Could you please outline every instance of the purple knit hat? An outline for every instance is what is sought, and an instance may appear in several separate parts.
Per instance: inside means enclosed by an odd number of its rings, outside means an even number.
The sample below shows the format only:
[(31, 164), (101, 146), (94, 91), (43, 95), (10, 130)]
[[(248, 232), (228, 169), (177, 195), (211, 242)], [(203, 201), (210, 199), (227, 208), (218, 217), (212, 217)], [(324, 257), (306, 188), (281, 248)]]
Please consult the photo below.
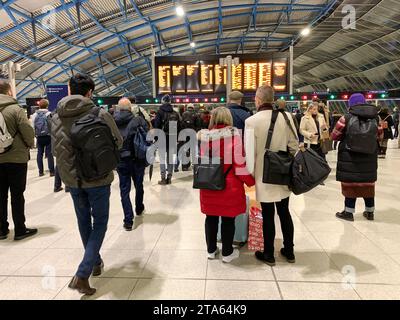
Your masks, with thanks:
[(356, 93), (350, 96), (348, 103), (350, 108), (351, 107), (357, 105), (366, 104), (366, 100), (363, 94), (359, 93)]

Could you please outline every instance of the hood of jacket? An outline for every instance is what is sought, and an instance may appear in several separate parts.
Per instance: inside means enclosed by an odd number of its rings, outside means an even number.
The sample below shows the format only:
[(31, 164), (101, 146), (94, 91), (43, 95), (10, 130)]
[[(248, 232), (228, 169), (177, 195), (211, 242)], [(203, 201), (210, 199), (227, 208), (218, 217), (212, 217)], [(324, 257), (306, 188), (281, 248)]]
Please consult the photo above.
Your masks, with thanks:
[(235, 128), (230, 126), (218, 127), (217, 125), (217, 127), (210, 130), (208, 129), (204, 129), (198, 132), (198, 140), (202, 141), (209, 142), (232, 137), (232, 136), (236, 136), (240, 137), (240, 133), (239, 133), (238, 129)]
[(120, 110), (122, 111), (115, 112), (114, 117), (116, 123), (118, 127), (120, 127), (128, 124), (134, 117), (134, 116), (131, 111), (127, 110)]
[(163, 104), (162, 106), (161, 104), (160, 110), (166, 112), (173, 112), (173, 108), (171, 104)]
[(16, 105), (18, 104), (16, 100), (12, 97), (7, 95), (1, 94), (0, 95), (0, 111), (1, 111), (6, 107), (10, 105)]
[(356, 105), (349, 108), (349, 113), (350, 113), (359, 117), (363, 118), (372, 119), (377, 117), (378, 115), (378, 111), (377, 107), (373, 105), (364, 104), (362, 105)]
[(72, 95), (63, 98), (58, 104), (57, 109), (57, 113), (60, 118), (73, 118), (79, 116), (79, 115), (87, 112), (95, 106), (92, 100), (81, 95)]

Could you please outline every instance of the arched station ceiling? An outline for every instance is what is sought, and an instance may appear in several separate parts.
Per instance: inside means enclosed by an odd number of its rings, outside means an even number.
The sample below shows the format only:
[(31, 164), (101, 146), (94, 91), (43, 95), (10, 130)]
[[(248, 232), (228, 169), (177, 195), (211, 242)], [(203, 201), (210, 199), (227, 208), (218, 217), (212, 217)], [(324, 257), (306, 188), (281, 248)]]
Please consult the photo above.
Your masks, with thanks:
[[(84, 72), (92, 75), (96, 82), (96, 95), (121, 95), (125, 93), (148, 95), (152, 90), (151, 56), (153, 47), (157, 55), (174, 55), (248, 53), (286, 51), (293, 40), (295, 44), (294, 87), (302, 91), (343, 90), (399, 89), (400, 85), (400, 2), (396, 0), (258, 0), (175, 1), (171, 0), (61, 0), (57, 1), (35, 0), (0, 0), (0, 64), (10, 60), (21, 63), (23, 69), (17, 76), (18, 97), (41, 96), (44, 83), (66, 82), (73, 72)], [(342, 21), (345, 16), (341, 9), (349, 4), (356, 8), (356, 29), (342, 29)], [(308, 26), (312, 28), (311, 34), (304, 38), (299, 36), (301, 30)], [(186, 14), (182, 17), (177, 16), (175, 9), (178, 4), (182, 5)], [(190, 46), (191, 41), (196, 43), (195, 49)]]

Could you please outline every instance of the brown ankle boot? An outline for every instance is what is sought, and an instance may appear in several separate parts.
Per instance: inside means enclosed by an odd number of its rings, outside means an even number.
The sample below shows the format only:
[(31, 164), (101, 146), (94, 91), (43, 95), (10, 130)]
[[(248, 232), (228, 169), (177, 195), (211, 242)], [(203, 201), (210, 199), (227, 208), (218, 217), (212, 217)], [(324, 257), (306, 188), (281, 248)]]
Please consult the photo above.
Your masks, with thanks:
[(74, 276), (71, 281), (68, 287), (71, 289), (77, 290), (80, 293), (87, 295), (93, 295), (96, 291), (96, 289), (90, 287), (89, 280), (75, 276)]

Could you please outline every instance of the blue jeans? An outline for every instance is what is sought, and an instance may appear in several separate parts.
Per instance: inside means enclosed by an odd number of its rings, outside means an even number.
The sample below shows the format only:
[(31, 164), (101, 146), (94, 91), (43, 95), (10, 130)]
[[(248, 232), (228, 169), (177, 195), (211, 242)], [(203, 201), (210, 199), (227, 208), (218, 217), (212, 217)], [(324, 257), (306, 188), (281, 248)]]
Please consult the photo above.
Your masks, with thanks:
[(119, 177), (119, 181), (121, 200), (124, 213), (124, 223), (132, 224), (134, 216), (130, 195), (131, 190), (133, 181), (136, 192), (135, 199), (135, 209), (136, 213), (141, 213), (144, 209), (144, 192), (143, 183), (145, 171), (145, 167), (144, 165), (131, 160), (126, 160), (119, 163), (117, 170)]
[(54, 159), (51, 150), (51, 137), (49, 136), (46, 136), (42, 137), (38, 137), (37, 140), (37, 147), (38, 151), (37, 156), (37, 163), (39, 171), (40, 174), (44, 173), (43, 158), (44, 153), (47, 156), (48, 166), (50, 173), (54, 173), (55, 169), (54, 168)]
[(110, 198), (110, 185), (98, 187), (81, 189), (77, 188), (71, 188), (70, 191), (73, 200), (79, 228), (80, 235), (85, 249), (84, 257), (78, 268), (76, 275), (81, 278), (89, 278), (95, 265), (99, 265), (101, 262), (100, 250), (106, 233), (109, 216)]

